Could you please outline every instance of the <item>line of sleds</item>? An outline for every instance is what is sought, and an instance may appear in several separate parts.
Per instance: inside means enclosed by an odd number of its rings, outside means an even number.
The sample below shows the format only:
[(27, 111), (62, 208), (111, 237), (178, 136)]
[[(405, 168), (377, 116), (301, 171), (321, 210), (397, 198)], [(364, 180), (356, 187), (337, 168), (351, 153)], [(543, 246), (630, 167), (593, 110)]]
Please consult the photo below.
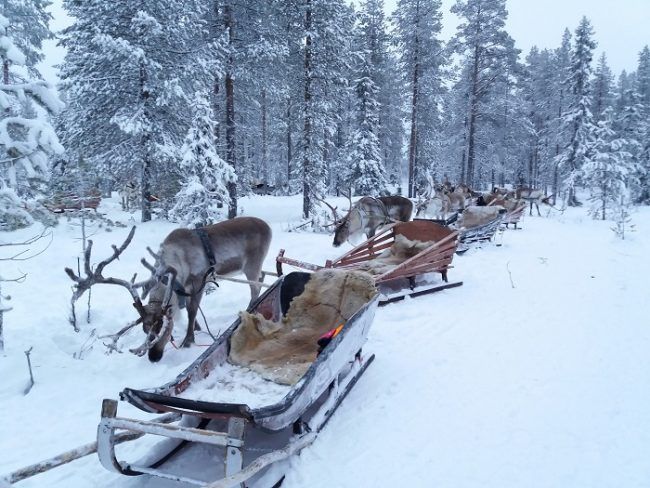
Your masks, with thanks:
[[(524, 206), (495, 213), (496, 217), (477, 220), (476, 225), (454, 228), (458, 216), (442, 221), (419, 219), (391, 224), (337, 259), (318, 265), (287, 257), (282, 249), (276, 259), (278, 279), (231, 324), (202, 355), (172, 381), (159, 387), (141, 390), (125, 388), (119, 398), (156, 417), (149, 421), (119, 417), (116, 400), (104, 400), (96, 445), (100, 461), (108, 470), (129, 476), (150, 475), (189, 486), (216, 487), (276, 487), (282, 483), (289, 458), (312, 442), (374, 359), (374, 355), (365, 353), (363, 349), (377, 306), (462, 285), (461, 281), (449, 282), (448, 275), (455, 254), (472, 243), (492, 239), (500, 227), (519, 222)], [(140, 438), (146, 434), (166, 438), (152, 448), (144, 443), (144, 458), (133, 461), (118, 460), (124, 452), (117, 447), (124, 435)], [(284, 264), (302, 269), (285, 274)]]
[[(101, 463), (110, 470), (129, 476), (152, 475), (189, 485), (213, 488), (238, 487), (276, 487), (282, 483), (289, 458), (311, 443), (373, 360), (363, 349), (378, 305), (462, 285), (462, 281), (449, 283), (448, 272), (459, 245), (491, 239), (499, 226), (518, 222), (524, 209), (515, 213), (504, 212), (473, 229), (453, 230), (451, 221), (416, 220), (392, 224), (339, 258), (317, 265), (289, 258), (282, 249), (276, 259), (279, 279), (256, 301), (193, 363), (173, 381), (158, 388), (139, 390), (126, 388), (119, 397), (149, 414), (176, 415), (181, 421), (175, 425), (117, 417), (117, 401), (104, 400), (98, 434), (98, 451)], [(166, 437), (170, 441), (141, 461), (132, 462), (118, 461), (116, 453), (116, 432), (124, 430)], [(260, 400), (254, 403), (238, 400), (223, 382), (231, 383), (234, 376), (238, 388), (256, 393)], [(296, 347), (293, 326), (301, 321), (314, 327), (310, 337)], [(288, 346), (280, 358), (265, 346), (267, 340)], [(307, 270), (285, 273), (284, 265)], [(297, 369), (285, 372), (285, 364), (293, 364)], [(289, 334), (277, 333), (287, 327)], [(193, 460), (188, 467), (186, 456)]]

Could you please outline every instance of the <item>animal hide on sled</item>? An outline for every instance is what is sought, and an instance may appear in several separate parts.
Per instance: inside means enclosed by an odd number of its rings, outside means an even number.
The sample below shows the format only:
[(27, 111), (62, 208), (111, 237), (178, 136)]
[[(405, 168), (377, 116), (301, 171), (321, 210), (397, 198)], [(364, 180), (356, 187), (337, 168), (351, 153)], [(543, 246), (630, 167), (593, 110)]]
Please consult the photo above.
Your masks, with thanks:
[(387, 249), (375, 258), (361, 264), (358, 269), (376, 275), (380, 275), (391, 271), (394, 267), (415, 256), (430, 247), (435, 242), (431, 241), (410, 240), (399, 234), (395, 236), (394, 242), (391, 247)]
[(471, 206), (466, 208), (458, 222), (458, 228), (472, 229), (489, 223), (495, 219), (501, 214), (507, 212), (502, 206)]
[(269, 380), (282, 384), (293, 385), (298, 382), (316, 358), (318, 349), (317, 341), (325, 333), (345, 322), (377, 293), (372, 277), (366, 273), (329, 269), (314, 272), (306, 285), (303, 293), (292, 300), (286, 315), (278, 322), (268, 320), (258, 313), (240, 312), (241, 324), (231, 337), (229, 359), (231, 363), (249, 368)]

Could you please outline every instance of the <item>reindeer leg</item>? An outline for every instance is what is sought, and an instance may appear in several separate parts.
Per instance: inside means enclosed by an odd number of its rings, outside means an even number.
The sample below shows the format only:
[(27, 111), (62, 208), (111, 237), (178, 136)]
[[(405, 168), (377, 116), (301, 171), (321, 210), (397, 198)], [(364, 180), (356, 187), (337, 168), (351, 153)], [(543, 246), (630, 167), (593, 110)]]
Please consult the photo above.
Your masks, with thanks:
[(541, 216), (541, 215), (538, 203), (536, 202), (535, 201), (536, 210), (537, 208), (538, 216), (542, 217)]
[(187, 331), (185, 336), (181, 344), (181, 347), (189, 347), (195, 343), (194, 329), (198, 310), (200, 302), (200, 298), (193, 297), (190, 301), (187, 306), (188, 318)]
[(186, 335), (181, 345), (183, 347), (190, 347), (195, 341), (194, 333), (197, 328), (196, 318), (203, 294), (202, 283), (202, 278), (194, 277), (190, 283), (189, 290), (200, 290), (199, 292), (193, 293), (187, 305), (188, 322)]
[[(247, 264), (244, 269), (244, 273), (246, 277), (249, 281), (256, 282), (261, 282), (262, 280), (261, 271), (262, 267), (262, 263)], [(261, 290), (261, 285), (250, 283), (251, 298), (249, 304), (252, 305), (259, 295)]]
[(533, 203), (531, 200), (530, 204), (530, 208), (529, 215), (532, 216)]

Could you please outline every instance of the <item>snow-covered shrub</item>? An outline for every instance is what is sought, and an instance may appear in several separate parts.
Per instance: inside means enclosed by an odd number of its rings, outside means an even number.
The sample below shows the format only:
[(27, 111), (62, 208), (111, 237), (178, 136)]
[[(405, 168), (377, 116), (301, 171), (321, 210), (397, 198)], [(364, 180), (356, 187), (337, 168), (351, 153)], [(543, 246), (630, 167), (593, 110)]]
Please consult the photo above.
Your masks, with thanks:
[(636, 226), (632, 223), (631, 214), (631, 207), (630, 200), (623, 194), (612, 210), (612, 218), (615, 224), (611, 229), (613, 230), (617, 237), (623, 240), (625, 239), (626, 233), (634, 232)]
[(28, 226), (32, 224), (34, 220), (24, 207), (22, 202), (13, 189), (5, 186), (0, 187), (0, 231), (9, 231), (14, 230)]

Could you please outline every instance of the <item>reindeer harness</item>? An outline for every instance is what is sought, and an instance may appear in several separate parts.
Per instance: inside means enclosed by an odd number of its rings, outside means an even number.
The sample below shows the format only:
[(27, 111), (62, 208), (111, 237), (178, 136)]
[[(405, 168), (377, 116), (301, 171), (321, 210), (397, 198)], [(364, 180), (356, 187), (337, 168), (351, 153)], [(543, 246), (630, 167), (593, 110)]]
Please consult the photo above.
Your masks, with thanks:
[[(200, 289), (201, 291), (206, 283), (209, 276), (214, 272), (214, 268), (216, 264), (216, 259), (211, 245), (207, 233), (204, 228), (198, 228), (194, 230), (200, 239), (209, 264), (208, 270), (207, 270), (203, 279), (203, 283)], [(188, 293), (181, 282), (175, 277), (172, 285), (172, 289), (178, 298), (179, 304), (179, 308), (183, 309), (186, 305), (186, 298), (193, 296), (193, 293)], [(165, 276), (162, 280), (163, 284), (167, 284)]]
[(203, 246), (209, 264), (209, 268), (210, 274), (216, 264), (216, 259), (207, 233), (204, 228), (198, 228), (194, 230), (199, 237)]
[[(371, 198), (374, 200), (378, 207), (380, 207), (382, 211), (384, 219), (384, 224), (389, 223), (393, 223), (397, 222), (395, 219), (391, 218), (387, 208), (382, 201), (377, 198), (373, 197), (363, 197), (366, 198)], [(368, 221), (368, 212), (359, 207), (356, 208), (360, 216), (362, 224), (362, 228), (366, 228), (365, 227)]]

